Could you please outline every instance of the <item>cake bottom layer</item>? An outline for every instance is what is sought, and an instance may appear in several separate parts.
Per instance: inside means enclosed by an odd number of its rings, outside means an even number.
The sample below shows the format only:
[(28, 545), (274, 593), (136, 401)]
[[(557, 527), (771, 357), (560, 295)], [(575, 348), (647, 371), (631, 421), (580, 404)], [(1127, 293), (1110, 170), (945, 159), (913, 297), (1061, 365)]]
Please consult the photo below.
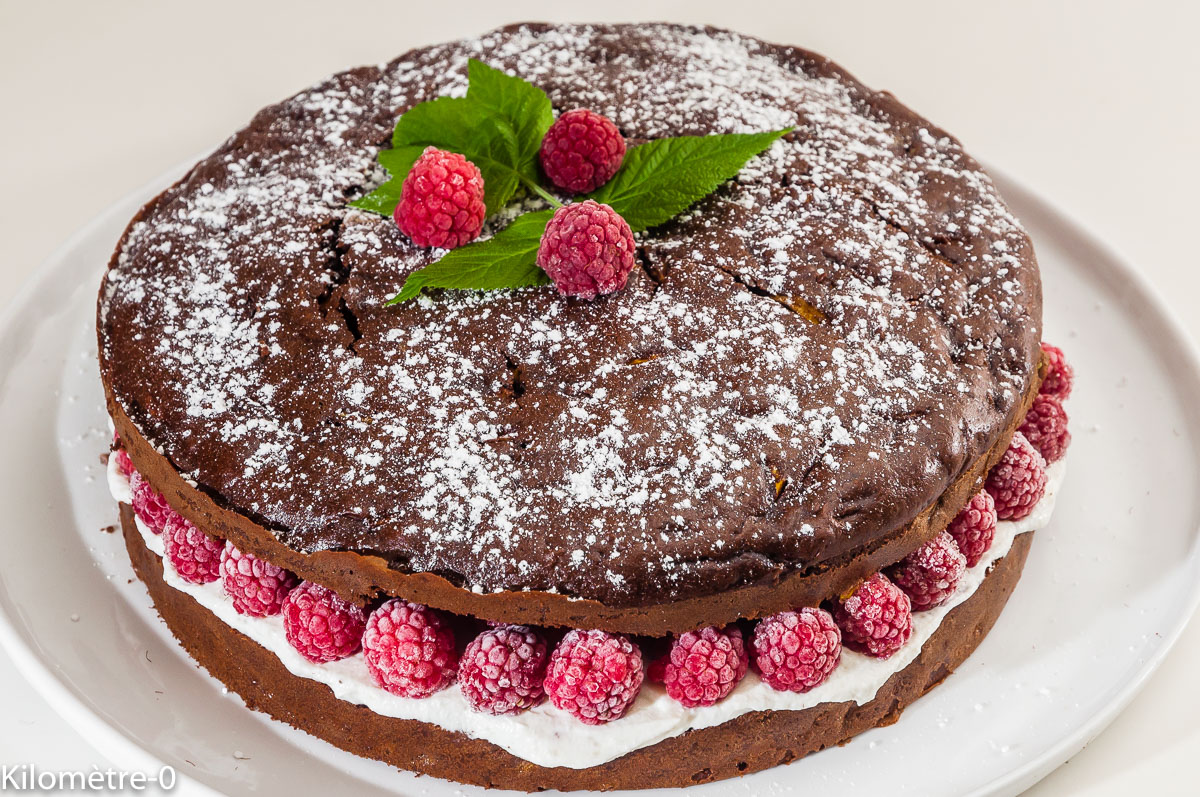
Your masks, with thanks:
[(121, 526), (134, 568), (168, 627), (191, 656), (253, 708), (357, 755), (382, 761), (407, 770), (474, 785), (520, 790), (627, 789), (683, 786), (742, 775), (786, 763), (829, 746), (839, 744), (868, 729), (895, 722), (904, 708), (946, 677), (971, 654), (995, 622), (1019, 578), (1034, 535), (1021, 533), (971, 596), (948, 613), (915, 660), (894, 674), (868, 703), (825, 703), (800, 711), (764, 711), (747, 713), (720, 725), (689, 731), (590, 768), (542, 767), (516, 757), (494, 744), (424, 722), (387, 717), (340, 699), (326, 685), (293, 675), (272, 653), (228, 625), (186, 593), (173, 589), (164, 581), (162, 560), (147, 548), (128, 505), (121, 504)]

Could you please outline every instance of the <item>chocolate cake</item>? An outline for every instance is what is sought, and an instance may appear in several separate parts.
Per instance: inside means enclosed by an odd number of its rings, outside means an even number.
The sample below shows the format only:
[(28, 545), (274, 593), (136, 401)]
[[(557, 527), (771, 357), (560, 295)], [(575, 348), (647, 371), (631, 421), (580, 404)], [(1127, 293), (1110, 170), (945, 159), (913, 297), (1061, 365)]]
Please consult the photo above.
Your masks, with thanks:
[[(980, 166), (947, 133), (819, 55), (707, 27), (521, 25), (408, 53), (385, 65), (348, 70), (265, 110), (137, 214), (117, 247), (99, 294), (100, 371), (118, 441), (112, 470), (123, 518), (132, 561), (168, 625), (198, 661), (255, 707), (361, 755), (460, 781), (520, 789), (686, 785), (781, 764), (893, 718), (965, 658), (991, 626), (1020, 575), (1032, 528), (1009, 523), (1010, 554), (953, 572), (980, 572), (970, 595), (941, 579), (952, 608), (901, 668), (860, 699), (751, 711), (706, 726), (702, 709), (679, 729), (633, 750), (602, 753), (604, 729), (631, 723), (647, 700), (669, 701), (674, 676), (631, 674), (632, 707), (618, 706), (610, 725), (568, 725), (599, 740), (588, 760), (524, 759), (470, 724), (421, 720), (420, 699), (392, 690), (383, 709), (345, 696), (223, 616), (182, 582), (227, 578), (210, 558), (242, 553), (289, 585), (304, 580), (328, 589), (336, 616), (370, 617), (396, 598), (452, 628), (458, 649), (492, 625), (526, 624), (551, 642), (572, 628), (623, 642), (641, 663), (708, 628), (727, 635), (746, 660), (766, 655), (751, 621), (827, 605), (841, 628), (830, 666), (844, 668), (856, 641), (852, 603), (875, 574), (908, 563), (959, 525), (981, 522), (972, 497), (998, 495), (1001, 519), (1045, 518), (1045, 460), (1018, 434), (1048, 369), (1062, 385), (1062, 361), (1042, 355), (1040, 278), (1031, 243)], [(793, 128), (711, 195), (636, 238), (636, 264), (623, 290), (584, 302), (543, 286), (491, 292), (439, 290), (387, 307), (407, 277), (445, 254), (413, 245), (391, 219), (348, 206), (388, 178), (375, 161), (400, 115), (421, 102), (466, 92), (468, 58), (520, 77), (546, 91), (556, 113), (585, 107), (612, 120), (631, 149), (654, 139)], [(759, 661), (729, 685), (734, 697), (763, 686)], [(552, 700), (516, 715), (534, 726), (559, 706)], [(488, 219), (485, 237), (513, 220), (507, 210)], [(884, 579), (906, 617), (910, 598)], [(531, 194), (518, 209), (544, 207)]]

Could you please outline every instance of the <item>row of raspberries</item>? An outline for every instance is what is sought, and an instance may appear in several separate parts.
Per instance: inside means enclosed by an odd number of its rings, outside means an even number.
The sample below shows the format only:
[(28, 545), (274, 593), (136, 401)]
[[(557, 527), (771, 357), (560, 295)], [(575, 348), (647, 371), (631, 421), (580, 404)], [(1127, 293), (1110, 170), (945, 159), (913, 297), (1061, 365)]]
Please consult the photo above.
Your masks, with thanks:
[(1030, 415), (1043, 405), (1057, 408), (1026, 419), (1024, 426), (1038, 429), (1037, 437), (1019, 430), (984, 485), (943, 532), (904, 559), (863, 581), (824, 608), (806, 607), (769, 616), (755, 624), (748, 641), (741, 625), (708, 627), (674, 636), (666, 652), (645, 665), (639, 644), (627, 637), (598, 630), (571, 630), (551, 646), (546, 632), (525, 626), (495, 624), (474, 636), (460, 653), (451, 616), (437, 610), (394, 597), (368, 613), (322, 585), (311, 583), (203, 532), (171, 509), (138, 473), (123, 450), (114, 451), (119, 469), (129, 477), (137, 516), (164, 539), (165, 551), (180, 577), (195, 584), (220, 580), (238, 612), (258, 617), (281, 614), (288, 643), (310, 662), (323, 663), (342, 659), (362, 650), (369, 673), (380, 687), (399, 696), (422, 699), (457, 682), (468, 703), (477, 711), (498, 715), (513, 715), (548, 701), (587, 724), (602, 724), (622, 717), (637, 696), (645, 679), (662, 684), (669, 697), (688, 707), (711, 705), (727, 697), (752, 667), (766, 684), (779, 691), (806, 692), (824, 683), (840, 661), (843, 647), (878, 659), (893, 656), (912, 637), (912, 614), (942, 605), (954, 595), (967, 568), (977, 566), (993, 543), (998, 519), (1021, 519), (1041, 498), (1046, 486), (1046, 461), (1060, 458), (1070, 440), (1061, 403), (1071, 390), (1072, 372), (1057, 348), (1045, 346), (1050, 367)]
[[(587, 200), (559, 206), (545, 228), (537, 254), (537, 264), (555, 282), (560, 294), (588, 299), (622, 289), (634, 264), (636, 249), (630, 225), (609, 205)], [(428, 146), (406, 175), (393, 216), (398, 227), (416, 246), (455, 249), (479, 237), (486, 217), (484, 179), (478, 167), (462, 155)], [(622, 163), (627, 143), (613, 121), (584, 108), (563, 113), (546, 132), (539, 152), (542, 169), (551, 182), (562, 191), (578, 195), (595, 190), (611, 179)]]

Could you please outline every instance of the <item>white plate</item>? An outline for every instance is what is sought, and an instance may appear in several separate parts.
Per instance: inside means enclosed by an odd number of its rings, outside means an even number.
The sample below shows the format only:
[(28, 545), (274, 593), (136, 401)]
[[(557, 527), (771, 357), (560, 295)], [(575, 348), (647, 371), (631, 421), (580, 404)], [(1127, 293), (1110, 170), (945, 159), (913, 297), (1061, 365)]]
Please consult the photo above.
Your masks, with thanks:
[[(1045, 280), (1047, 338), (1062, 345), (1077, 370), (1076, 391), (1070, 403), (1074, 440), (1069, 473), (1052, 526), (1039, 532), (1020, 586), (990, 636), (956, 674), (908, 710), (896, 725), (864, 734), (840, 748), (744, 778), (685, 790), (688, 797), (873, 793), (935, 795), (1014, 795), (1086, 745), (1127, 703), (1175, 641), (1200, 596), (1200, 465), (1196, 454), (1200, 433), (1200, 370), (1192, 346), (1136, 271), (1036, 196), (1002, 179), (1003, 192), (1034, 237)], [(101, 532), (117, 520), (98, 462), (108, 438), (95, 360), (93, 317), (97, 280), (128, 217), (174, 175), (169, 175), (88, 225), (48, 261), (0, 320), (0, 434), (9, 455), (0, 462), (0, 505), (7, 511), (4, 555), (0, 557), (0, 637), (18, 666), (50, 703), (120, 767), (153, 772), (163, 761), (176, 767), (194, 790), (243, 794), (251, 791), (449, 796), (483, 792), (413, 775), (352, 756), (250, 711), (196, 666), (172, 640), (131, 571), (119, 535)]]

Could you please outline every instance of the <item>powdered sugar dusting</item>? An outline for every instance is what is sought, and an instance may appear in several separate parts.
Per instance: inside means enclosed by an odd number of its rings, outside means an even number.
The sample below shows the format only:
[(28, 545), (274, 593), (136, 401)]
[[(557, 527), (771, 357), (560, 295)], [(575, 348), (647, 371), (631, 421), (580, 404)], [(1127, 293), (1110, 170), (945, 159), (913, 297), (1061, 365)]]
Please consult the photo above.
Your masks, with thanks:
[[(1039, 337), (1037, 273), (1028, 240), (986, 176), (955, 141), (885, 96), (871, 93), (819, 59), (731, 34), (665, 26), (520, 28), (412, 53), (391, 65), (341, 75), (262, 114), (132, 226), (105, 284), (101, 320), (115, 393), (146, 434), (190, 477), (274, 527), (285, 542), (304, 550), (350, 548), (384, 553), (403, 570), (440, 572), (476, 590), (547, 589), (623, 604), (709, 592), (829, 558), (893, 529), (924, 508), (993, 440), (1027, 385)], [(399, 110), (431, 96), (464, 92), (467, 57), (479, 57), (545, 87), (559, 111), (586, 106), (612, 117), (629, 138), (797, 127), (725, 187), (677, 221), (639, 237), (639, 263), (624, 291), (589, 304), (564, 300), (548, 289), (430, 294), (395, 309), (381, 306), (408, 274), (440, 254), (410, 247), (389, 220), (345, 208), (345, 201), (383, 179), (373, 160)]]

